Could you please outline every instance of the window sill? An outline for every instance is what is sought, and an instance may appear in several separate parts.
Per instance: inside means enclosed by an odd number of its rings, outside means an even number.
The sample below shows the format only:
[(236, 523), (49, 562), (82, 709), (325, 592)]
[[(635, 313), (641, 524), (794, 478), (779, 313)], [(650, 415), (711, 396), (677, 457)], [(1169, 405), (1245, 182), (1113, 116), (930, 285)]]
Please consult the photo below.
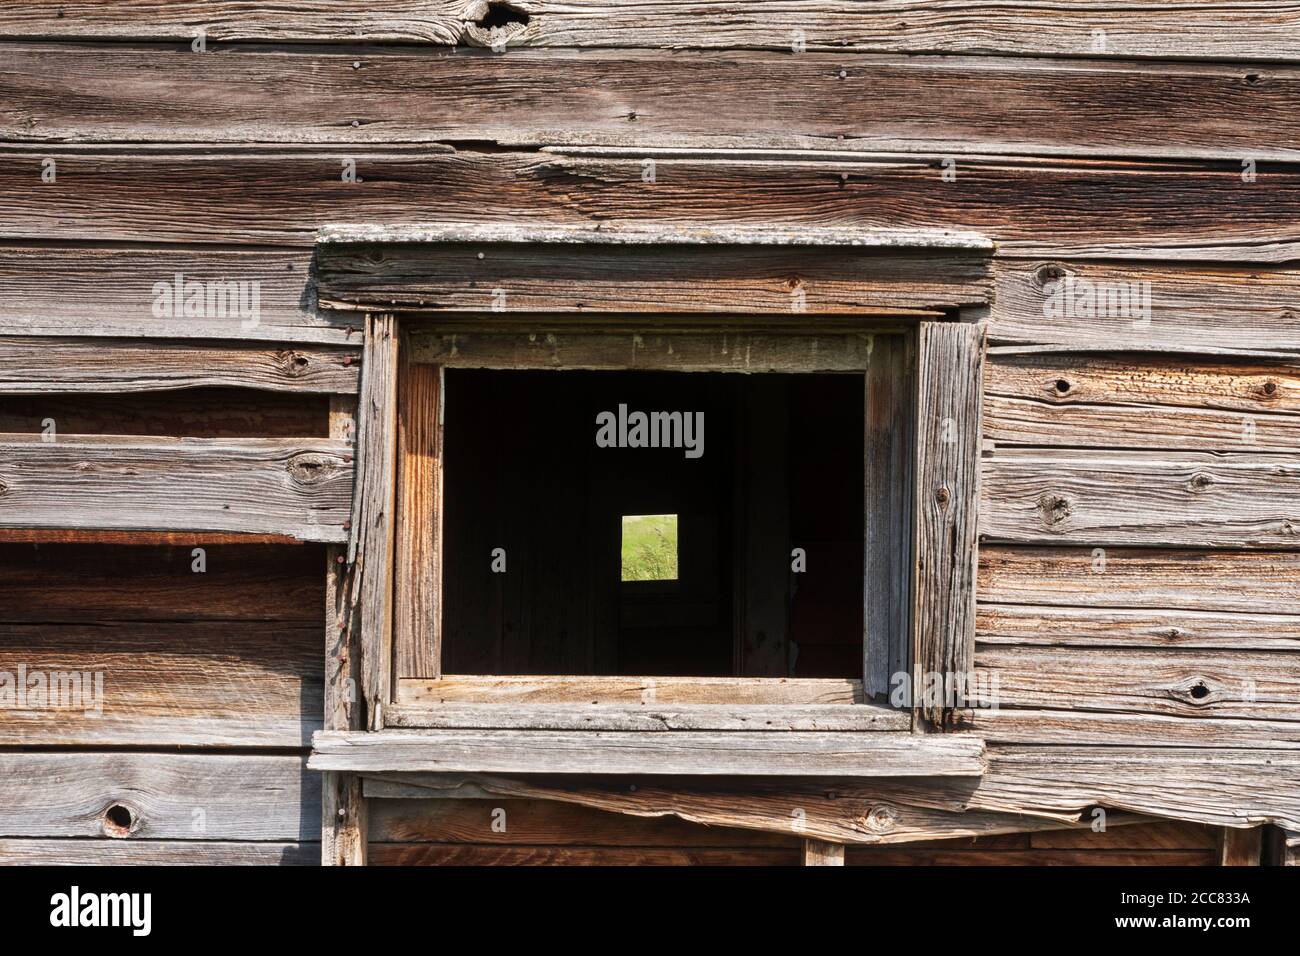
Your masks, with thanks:
[(492, 729), (407, 729), (369, 732), (319, 732), (315, 734), (308, 769), (363, 773), (395, 772), (684, 775), (802, 777), (979, 777), (984, 771), (984, 741), (968, 734), (865, 733), (782, 730), (698, 731), (508, 730)]

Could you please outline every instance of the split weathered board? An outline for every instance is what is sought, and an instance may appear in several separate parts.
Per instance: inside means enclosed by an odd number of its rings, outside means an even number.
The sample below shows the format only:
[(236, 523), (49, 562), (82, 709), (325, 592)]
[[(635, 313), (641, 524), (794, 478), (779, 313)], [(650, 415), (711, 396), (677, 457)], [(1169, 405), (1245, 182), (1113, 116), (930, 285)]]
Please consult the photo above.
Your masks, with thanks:
[(206, 3), (190, 0), (179, 3), (75, 0), (54, 5), (42, 0), (16, 0), (0, 15), (0, 37), (193, 40), (200, 31), (211, 40), (379, 41), (482, 46), (713, 48), (910, 52), (1001, 52), (1034, 55), (1141, 56), (1279, 60), (1300, 59), (1295, 12), (1260, 0), (1193, 0), (1174, 9), (1135, 10), (1121, 2), (1038, 2), (1007, 8), (964, 2), (937, 10), (923, 0), (905, 0), (881, 9), (852, 0), (823, 0), (795, 5), (772, 0), (752, 2), (724, 17), (705, 1), (644, 3), (631, 0), (585, 0), (581, 3), (527, 0), (495, 5), (505, 13), (499, 26), (487, 19), (492, 6), (485, 0), (389, 0), (344, 12), (324, 0), (296, 4), (291, 15), (230, 2)]
[[(155, 241), (307, 245), (327, 223), (503, 223), (565, 226), (674, 224), (755, 225), (778, 221), (793, 229), (828, 226), (873, 229), (944, 230), (981, 233), (996, 241), (1001, 252), (1020, 255), (1221, 259), (1266, 263), (1294, 259), (1300, 246), (1300, 171), (1292, 165), (1264, 166), (1251, 183), (1242, 182), (1241, 170), (1194, 163), (975, 157), (957, 163), (955, 180), (939, 156), (760, 152), (571, 147), (515, 152), (453, 151), (432, 146), (358, 149), (247, 148), (221, 151), (134, 147), (126, 151), (67, 147), (5, 149), (0, 169), (0, 230), (16, 239), (52, 241), (138, 241), (143, 230)], [(46, 159), (57, 163), (58, 181), (37, 189)]]
[[(617, 232), (605, 243), (531, 243), (528, 230), (519, 230), (519, 242), (436, 241), (379, 245), (327, 243), (319, 248), (319, 295), (322, 306), (351, 309), (400, 309), (418, 312), (462, 311), (552, 313), (754, 313), (792, 316), (847, 313), (860, 316), (935, 313), (989, 302), (993, 289), (986, 249), (879, 250), (799, 245), (799, 234), (790, 232), (791, 245), (733, 243), (675, 243), (672, 230), (663, 230), (663, 245), (619, 245)], [(870, 241), (870, 232), (864, 230), (846, 240)], [(924, 244), (924, 234), (917, 234), (915, 245)]]
[(346, 443), (323, 440), (243, 439), (150, 439), (60, 437), (55, 441), (9, 435), (0, 440), (0, 527), (223, 531), (286, 535), (310, 541), (344, 541), (352, 486), (352, 449)]
[(838, 705), (863, 703), (862, 681), (841, 679), (664, 677), (459, 676), (451, 675), (435, 680), (399, 680), (398, 700), (409, 705), (432, 704), (526, 704), (643, 705), (654, 706), (695, 704), (756, 705)]
[(339, 394), (357, 391), (360, 350), (311, 346), (277, 347), (79, 339), (54, 340), (25, 336), (0, 339), (0, 393), (25, 394), (88, 392), (101, 393), (161, 391), (207, 387), (244, 388), (272, 391)]
[[(920, 328), (915, 471), (915, 535), (912, 578), (913, 666), (910, 670), (914, 685), (921, 686), (937, 677), (946, 686), (954, 686), (970, 672), (975, 630), (975, 586), (978, 548), (977, 521), (979, 515), (982, 370), (984, 362), (984, 332), (980, 326), (968, 323), (923, 323)], [(958, 694), (948, 701), (915, 702), (931, 722), (942, 723), (946, 710), (964, 706)]]
[[(360, 345), (360, 316), (340, 311), (317, 313), (311, 281), (311, 250), (129, 245), (57, 247), (9, 244), (0, 249), (0, 335), (192, 338), (290, 342), (349, 343)], [(228, 289), (232, 282), (250, 307), (246, 317), (207, 309), (207, 290)], [(176, 298), (178, 288), (182, 297), (178, 310)]]
[(918, 735), (901, 733), (839, 734), (794, 731), (676, 732), (649, 733), (606, 731), (473, 731), (424, 729), (368, 732), (320, 732), (314, 736), (309, 769), (361, 772), (535, 773), (556, 774), (646, 774), (661, 775), (889, 777), (908, 776), (945, 777), (979, 776), (983, 769), (983, 740), (969, 735)]
[[(432, 54), (340, 51), (294, 46), (218, 48), (201, 57), (188, 50), (123, 44), (95, 47), (13, 44), (6, 49), (0, 95), (10, 105), (0, 117), (0, 136), (12, 142), (374, 144), (413, 142), (582, 145), (778, 148), (1181, 158), (1299, 160), (1300, 122), (1289, 107), (1300, 93), (1300, 71), (1284, 66), (1091, 60), (1031, 60), (982, 56), (901, 56), (737, 50), (671, 58), (672, 84), (663, 83), (663, 53), (632, 49), (466, 51)], [(1070, 104), (1044, 123), (1042, 103)], [(297, 89), (303, 75), (312, 77), (309, 94)]]

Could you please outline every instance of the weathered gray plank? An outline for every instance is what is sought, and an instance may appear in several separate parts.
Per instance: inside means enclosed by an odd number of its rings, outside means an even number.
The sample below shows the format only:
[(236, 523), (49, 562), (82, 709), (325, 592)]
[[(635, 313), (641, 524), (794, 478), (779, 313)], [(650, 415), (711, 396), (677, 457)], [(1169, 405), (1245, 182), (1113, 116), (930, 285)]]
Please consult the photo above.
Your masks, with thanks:
[(329, 243), (321, 247), (319, 287), (322, 306), (354, 309), (398, 308), (415, 311), (728, 313), (749, 312), (799, 317), (802, 313), (871, 315), (941, 311), (989, 301), (993, 287), (987, 259), (980, 255), (935, 249), (925, 253), (794, 245), (781, 247), (701, 244), (646, 245), (529, 243), (523, 230), (518, 242), (401, 243), (385, 246)]
[[(975, 632), (975, 592), (977, 561), (977, 522), (980, 491), (981, 396), (984, 343), (982, 327), (966, 323), (924, 323), (920, 326), (915, 475), (916, 525), (913, 582), (913, 676), (923, 681), (936, 674), (946, 683), (969, 673)], [(941, 702), (926, 704), (924, 714), (932, 722), (942, 722), (946, 708)], [(963, 706), (960, 700), (947, 706)]]
[(87, 439), (62, 436), (55, 443), (22, 436), (5, 436), (0, 443), (0, 527), (226, 531), (288, 535), (311, 541), (344, 541), (352, 481), (351, 448), (344, 443), (321, 440), (247, 439)]
[[(97, 621), (93, 624), (0, 624), (0, 672), (8, 675), (9, 686), (1, 692), (0, 745), (176, 747), (303, 747), (319, 726), (321, 670), (316, 627), (280, 623), (234, 622), (113, 623)], [(15, 683), (22, 688), (24, 675), (32, 681), (26, 699), (30, 707), (15, 707)]]
[(1199, 360), (1182, 357), (1129, 354), (1122, 356), (1035, 353), (991, 355), (987, 374), (984, 434), (996, 444), (1050, 446), (1293, 452), (1300, 447), (1300, 365), (1279, 362)]
[[(1290, 68), (1215, 64), (957, 57), (741, 51), (672, 58), (673, 84), (662, 83), (663, 54), (638, 49), (512, 50), (509, 56), (462, 50), (446, 55), (294, 48), (215, 48), (203, 57), (184, 49), (115, 45), (89, 48), (48, 44), (8, 46), (0, 95), (9, 105), (0, 116), (0, 137), (15, 142), (347, 143), (476, 142), (522, 145), (598, 144), (647, 147), (678, 146), (1128, 156), (1274, 160), (1299, 158), (1300, 122), (1289, 107), (1300, 93), (1300, 73)], [(1069, 101), (1070, 107), (1043, 123), (1041, 103)], [(310, 95), (285, 95), (310, 75)]]
[(996, 681), (987, 704), (1045, 709), (1083, 709), (1094, 711), (1151, 713), (1194, 718), (1199, 716), (1248, 719), (1300, 720), (1300, 670), (1295, 652), (1261, 651), (1110, 649), (1101, 654), (1092, 648), (980, 645), (975, 650), (975, 668)]
[[(324, 696), (324, 730), (359, 730), (363, 720), (360, 696), (361, 658), (357, 629), (348, 626), (354, 612), (350, 600), (351, 568), (346, 561), (346, 548), (338, 545), (327, 548), (326, 558), (326, 614)], [(322, 865), (365, 865), (367, 848), (368, 804), (363, 798), (361, 779), (354, 774), (326, 772), (321, 775), (321, 839), (319, 860)], [(344, 414), (340, 411), (334, 421), (343, 432)]]
[(662, 733), (583, 731), (462, 731), (425, 729), (420, 731), (320, 732), (314, 736), (309, 769), (380, 772), (643, 774), (870, 777), (925, 776), (978, 776), (982, 771), (983, 741), (967, 735), (874, 734), (740, 731), (723, 733), (666, 731)]
[[(61, 753), (9, 752), (0, 754), (0, 837), (100, 837), (108, 835), (143, 840), (313, 841), (319, 839), (318, 818), (314, 808), (320, 797), (317, 775), (307, 772), (298, 756), (65, 752)], [(110, 807), (125, 808), (109, 814)]]
[[(37, 245), (0, 245), (0, 335), (39, 336), (147, 336), (175, 338), (230, 338), (244, 341), (359, 342), (359, 316), (343, 312), (317, 313), (310, 278), (311, 252), (300, 249), (241, 250), (228, 248), (156, 247), (53, 247)], [(248, 305), (257, 304), (253, 318), (221, 317), (219, 310), (207, 311), (207, 289), (243, 282)], [(202, 314), (178, 314), (174, 297), (178, 276), (182, 290), (196, 291), (195, 282), (204, 289)]]
[(1120, 712), (1101, 712), (1006, 707), (968, 711), (963, 725), (993, 743), (1077, 746), (1084, 745), (1147, 747), (1194, 747), (1240, 749), (1276, 748), (1300, 750), (1300, 723), (1285, 720), (1228, 719), (1204, 717), (1189, 719), (1183, 716)]
[(634, 731), (651, 732), (674, 731), (850, 731), (857, 732), (910, 731), (912, 718), (908, 712), (871, 704), (815, 705), (780, 704), (776, 705), (684, 704), (676, 705), (639, 704), (626, 706), (608, 705), (489, 703), (394, 705), (389, 710), (386, 725), (398, 728)]
[(394, 672), (396, 677), (435, 678), (441, 675), (442, 577), (443, 368), (410, 361), (410, 350), (404, 342), (399, 358), (398, 379), (396, 510), (394, 561)]
[[(155, 241), (305, 244), (326, 223), (519, 222), (554, 225), (757, 224), (779, 221), (791, 228), (834, 226), (860, 229), (973, 231), (996, 239), (1004, 254), (1224, 258), (1263, 262), (1295, 258), (1300, 247), (1300, 169), (1286, 166), (1260, 168), (1256, 181), (1245, 185), (1239, 171), (1186, 163), (971, 158), (959, 164), (954, 182), (944, 182), (940, 157), (846, 154), (829, 163), (823, 154), (769, 154), (569, 148), (538, 152), (437, 152), (426, 146), (405, 151), (248, 149), (219, 153), (174, 149), (89, 152), (69, 147), (7, 150), (0, 166), (0, 231), (21, 239), (136, 240), (146, 231)], [(39, 183), (45, 159), (58, 162), (57, 184)], [(344, 163), (351, 159), (361, 182), (343, 181)]]
[[(1245, 350), (1300, 353), (1300, 271), (1292, 267), (1250, 267), (1216, 264), (1087, 262), (1028, 259), (999, 259), (994, 264), (996, 291), (989, 329), (990, 342), (1058, 345), (1066, 349), (1231, 352)], [(1111, 308), (1111, 297), (1127, 291), (1129, 308)]]
[(1191, 0), (1175, 9), (1134, 10), (1121, 2), (1036, 2), (1006, 9), (965, 2), (938, 10), (921, 0), (903, 0), (884, 9), (852, 0), (815, 0), (794, 4), (763, 0), (723, 10), (709, 1), (639, 3), (632, 0), (584, 0), (578, 3), (549, 0), (516, 0), (501, 26), (486, 19), (490, 6), (481, 0), (391, 0), (344, 12), (324, 0), (296, 3), (291, 13), (228, 2), (133, 0), (50, 2), (43, 0), (15, 0), (0, 17), (0, 36), (30, 38), (192, 39), (200, 26), (211, 40), (401, 41), (439, 44), (571, 47), (751, 48), (912, 52), (955, 52), (1265, 59), (1300, 58), (1295, 12), (1260, 0)]
[(1106, 608), (1186, 609), (1212, 611), (1300, 615), (1300, 554), (1285, 552), (1159, 550), (1150, 548), (1038, 548), (988, 546), (980, 547), (979, 601), (989, 603), (1071, 606), (1089, 609)]
[(763, 679), (586, 676), (582, 677), (523, 676), (466, 677), (453, 675), (434, 680), (398, 680), (398, 699), (405, 704), (573, 704), (596, 705), (622, 704), (641, 705), (717, 704), (736, 705), (811, 705), (856, 704), (862, 703), (862, 682), (857, 680), (789, 678)]
[(1019, 605), (1003, 605), (981, 602), (977, 608), (977, 640), (987, 644), (1036, 644), (1099, 647), (1198, 648), (1300, 650), (1300, 615), (1205, 611), (1178, 609), (1145, 609)]
[(983, 487), (980, 529), (983, 540), (1025, 543), (1293, 549), (1300, 547), (1300, 460), (1278, 455), (1182, 452), (1147, 452), (1001, 449), (983, 462)]
[(389, 702), (392, 659), (392, 588), (395, 530), (398, 379), (398, 345), (397, 322), (391, 315), (368, 315), (364, 353), (364, 367), (358, 406), (356, 443), (359, 467), (353, 499), (348, 558), (353, 570), (349, 596), (354, 605), (348, 626), (360, 628), (355, 640), (361, 657), (362, 692), (366, 705), (364, 726), (375, 731), (383, 726), (383, 710)]
[(360, 353), (355, 349), (303, 346), (284, 348), (85, 339), (54, 339), (27, 337), (0, 338), (0, 393), (33, 394), (71, 392), (94, 392), (98, 393), (154, 391), (204, 387), (248, 388), (286, 392), (354, 393), (357, 388)]
[(892, 675), (908, 671), (911, 665), (911, 625), (914, 459), (916, 343), (913, 335), (879, 335), (874, 338), (865, 384), (864, 483), (864, 692), (870, 697), (882, 698), (893, 688)]
[(777, 372), (864, 372), (869, 362), (873, 337), (866, 333), (801, 335), (749, 333), (633, 333), (592, 334), (572, 333), (446, 333), (416, 328), (410, 333), (411, 360), (453, 368), (643, 370), (758, 373)]
[(283, 865), (298, 866), (315, 865), (319, 858), (319, 845), (312, 842), (261, 842), (178, 840), (62, 839), (21, 838), (17, 839), (0, 839), (0, 865), (76, 866), (189, 866), (204, 865), (221, 866), (244, 865), (270, 866)]

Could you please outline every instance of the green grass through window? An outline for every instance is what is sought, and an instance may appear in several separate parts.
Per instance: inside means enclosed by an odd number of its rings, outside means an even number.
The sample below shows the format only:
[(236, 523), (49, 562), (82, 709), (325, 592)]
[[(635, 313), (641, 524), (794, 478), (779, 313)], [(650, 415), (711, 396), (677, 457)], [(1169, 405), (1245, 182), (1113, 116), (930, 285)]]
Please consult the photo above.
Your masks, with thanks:
[(678, 580), (678, 515), (664, 515), (627, 515), (622, 517), (621, 581), (655, 581)]

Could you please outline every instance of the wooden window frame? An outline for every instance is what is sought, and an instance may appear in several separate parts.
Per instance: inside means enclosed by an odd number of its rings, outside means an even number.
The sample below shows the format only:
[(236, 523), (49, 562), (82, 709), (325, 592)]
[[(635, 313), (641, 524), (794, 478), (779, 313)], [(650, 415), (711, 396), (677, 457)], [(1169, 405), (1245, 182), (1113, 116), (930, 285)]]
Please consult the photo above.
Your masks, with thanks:
[[(346, 265), (322, 268), (321, 302), (334, 307), (399, 307), (368, 313), (358, 414), (358, 478), (348, 559), (360, 652), (367, 742), (339, 732), (318, 737), (312, 764), (322, 769), (597, 772), (759, 773), (863, 775), (978, 773), (969, 751), (927, 762), (908, 750), (909, 759), (874, 760), (890, 744), (867, 744), (861, 756), (818, 760), (817, 747), (841, 731), (933, 731), (951, 721), (954, 705), (916, 700), (902, 711), (881, 704), (894, 674), (967, 673), (974, 639), (974, 586), (983, 331), (977, 320), (991, 284), (968, 257), (951, 260), (935, 251), (933, 288), (910, 309), (906, 290), (893, 287), (893, 264), (873, 259), (867, 280), (838, 292), (848, 305), (807, 315), (776, 314), (789, 302), (719, 302), (709, 315), (675, 314), (654, 333), (613, 295), (598, 320), (577, 313), (571, 277), (537, 278), (528, 311), (496, 315), (460, 300), (485, 247), (494, 260), (546, 250), (554, 237), (449, 236), (440, 232), (423, 251), (400, 245), (359, 259), (347, 248), (335, 252)], [(861, 681), (737, 678), (443, 676), (439, 671), (442, 419), (445, 368), (513, 368), (862, 373), (866, 380), (864, 480), (865, 530), (863, 672)], [(746, 760), (681, 760), (645, 751), (628, 765), (604, 755), (561, 754), (568, 738), (540, 766), (516, 743), (500, 748), (501, 735), (601, 733), (604, 742), (643, 730), (699, 741), (706, 732), (722, 733)], [(734, 235), (718, 241), (717, 268), (725, 268), (727, 248), (749, 250)], [(798, 245), (789, 255), (815, 273), (817, 251)], [(410, 734), (440, 736), (443, 750), (431, 757)], [(642, 348), (633, 362), (615, 336), (635, 335)], [(662, 242), (648, 248), (678, 265), (680, 247)], [(915, 287), (915, 261), (897, 270), (901, 286)], [(629, 252), (606, 233), (590, 248)], [(948, 268), (963, 284), (945, 300)], [(598, 256), (589, 266), (597, 277), (614, 268)], [(369, 231), (356, 241), (389, 243), (394, 238)], [(752, 360), (737, 368), (738, 341)]]

